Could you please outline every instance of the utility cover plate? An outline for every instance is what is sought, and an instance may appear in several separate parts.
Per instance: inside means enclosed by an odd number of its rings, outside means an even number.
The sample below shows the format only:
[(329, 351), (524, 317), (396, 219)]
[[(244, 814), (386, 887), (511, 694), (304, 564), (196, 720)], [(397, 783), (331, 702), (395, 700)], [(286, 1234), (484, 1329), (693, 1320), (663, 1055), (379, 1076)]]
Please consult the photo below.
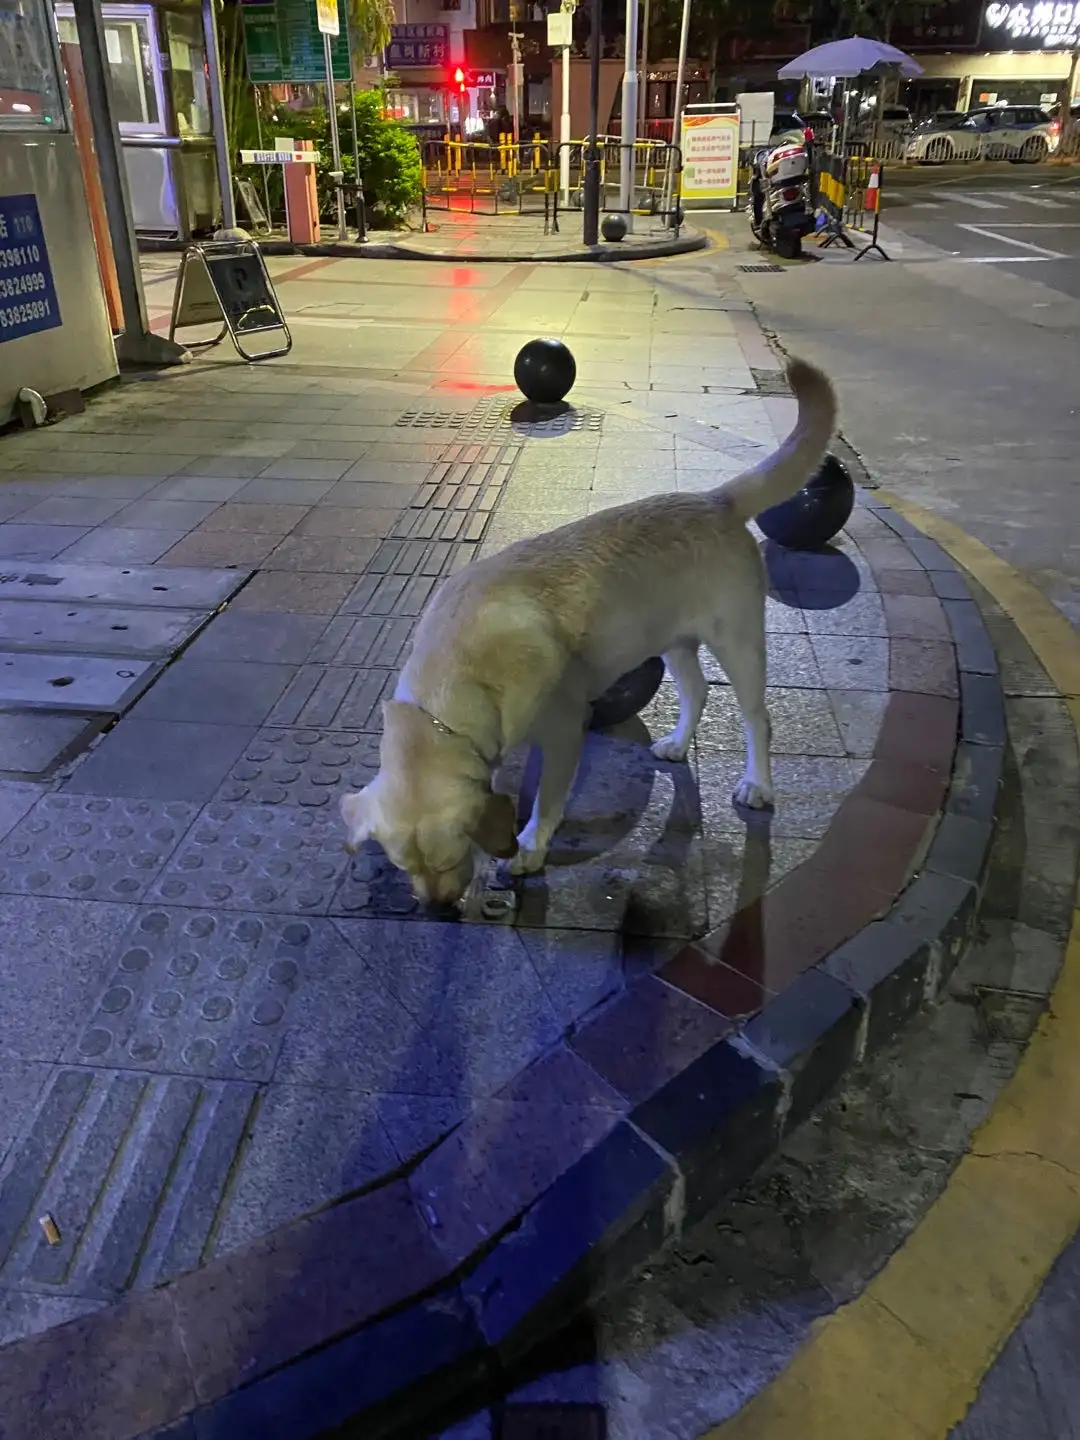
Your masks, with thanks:
[(31, 652), (0, 654), (0, 708), (37, 708), (67, 711), (122, 713), (152, 681), (161, 667), (155, 662), (96, 655), (63, 655)]
[(182, 646), (206, 619), (206, 611), (154, 608), (122, 608), (97, 604), (63, 603), (35, 600), (0, 600), (0, 650), (70, 651), (151, 658), (166, 657)]
[(77, 714), (51, 714), (38, 710), (0, 712), (0, 770), (6, 774), (46, 779), (60, 764), (85, 747), (108, 719), (100, 715), (93, 717)]
[(230, 570), (176, 567), (9, 561), (0, 563), (0, 600), (22, 599), (178, 608), (216, 609), (238, 590), (252, 572), (248, 570)]

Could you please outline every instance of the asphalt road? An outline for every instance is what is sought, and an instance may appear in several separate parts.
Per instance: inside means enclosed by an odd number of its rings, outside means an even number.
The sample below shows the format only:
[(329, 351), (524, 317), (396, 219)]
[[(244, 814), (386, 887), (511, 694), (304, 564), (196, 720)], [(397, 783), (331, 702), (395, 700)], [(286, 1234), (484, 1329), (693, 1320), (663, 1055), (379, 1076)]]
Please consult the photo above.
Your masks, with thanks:
[(961, 184), (934, 173), (892, 195), (881, 234), (895, 264), (871, 257), (861, 264), (835, 247), (825, 257), (763, 273), (742, 273), (740, 266), (763, 260), (741, 215), (706, 222), (725, 247), (711, 262), (721, 291), (748, 296), (760, 320), (787, 350), (823, 365), (838, 385), (844, 434), (879, 483), (951, 519), (1024, 571), (1080, 628), (1080, 493), (1074, 480), (1080, 428), (1076, 380), (1080, 365), (1080, 186), (1074, 173), (1048, 177), (1022, 166), (996, 178), (974, 170)]
[(977, 264), (997, 266), (1075, 298), (1080, 298), (1080, 177), (1048, 175), (1044, 168), (1035, 176), (1016, 166), (1010, 174), (986, 176), (969, 173), (955, 178), (935, 176), (894, 189), (882, 214), (892, 226), (956, 258)]

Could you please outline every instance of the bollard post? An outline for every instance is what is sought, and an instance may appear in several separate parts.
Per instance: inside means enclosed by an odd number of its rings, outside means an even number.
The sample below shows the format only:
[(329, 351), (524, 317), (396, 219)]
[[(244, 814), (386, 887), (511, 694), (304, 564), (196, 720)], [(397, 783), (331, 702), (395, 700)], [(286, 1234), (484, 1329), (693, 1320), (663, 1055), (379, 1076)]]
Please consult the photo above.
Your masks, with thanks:
[(873, 214), (873, 224), (870, 243), (861, 249), (855, 257), (856, 262), (869, 252), (874, 251), (887, 261), (891, 259), (881, 246), (878, 239), (880, 218), (880, 206), (883, 176), (883, 168), (878, 162), (872, 162), (870, 175), (865, 197), (865, 207), (867, 212)]

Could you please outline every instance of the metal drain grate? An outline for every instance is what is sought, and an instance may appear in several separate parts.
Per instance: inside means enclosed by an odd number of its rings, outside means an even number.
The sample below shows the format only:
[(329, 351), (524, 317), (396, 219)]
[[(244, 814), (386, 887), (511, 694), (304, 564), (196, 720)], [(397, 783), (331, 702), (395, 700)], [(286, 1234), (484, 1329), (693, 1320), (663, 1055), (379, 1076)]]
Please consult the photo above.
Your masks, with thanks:
[(784, 267), (776, 264), (767, 263), (763, 264), (742, 264), (736, 268), (743, 273), (783, 273)]
[(785, 372), (780, 369), (756, 369), (751, 366), (751, 374), (756, 387), (756, 393), (767, 396), (789, 396), (792, 392)]

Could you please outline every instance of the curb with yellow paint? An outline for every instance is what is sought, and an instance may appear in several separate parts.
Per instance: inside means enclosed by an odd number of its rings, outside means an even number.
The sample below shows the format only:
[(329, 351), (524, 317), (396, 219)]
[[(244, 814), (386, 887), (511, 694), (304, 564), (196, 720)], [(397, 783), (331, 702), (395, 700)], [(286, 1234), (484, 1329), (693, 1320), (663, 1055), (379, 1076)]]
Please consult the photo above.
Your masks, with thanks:
[[(1080, 893), (1061, 970), (1048, 1006), (1020, 1062), (941, 1194), (906, 1241), (857, 1299), (817, 1323), (808, 1339), (779, 1377), (727, 1422), (708, 1432), (707, 1440), (939, 1440), (962, 1419), (998, 1353), (1033, 1301), (1055, 1260), (1080, 1228), (1080, 960)], [(1065, 617), (1017, 570), (959, 527), (897, 496), (879, 491), (882, 500), (936, 541), (995, 598), (1029, 644), (1068, 706), (1080, 745), (1080, 640)]]

